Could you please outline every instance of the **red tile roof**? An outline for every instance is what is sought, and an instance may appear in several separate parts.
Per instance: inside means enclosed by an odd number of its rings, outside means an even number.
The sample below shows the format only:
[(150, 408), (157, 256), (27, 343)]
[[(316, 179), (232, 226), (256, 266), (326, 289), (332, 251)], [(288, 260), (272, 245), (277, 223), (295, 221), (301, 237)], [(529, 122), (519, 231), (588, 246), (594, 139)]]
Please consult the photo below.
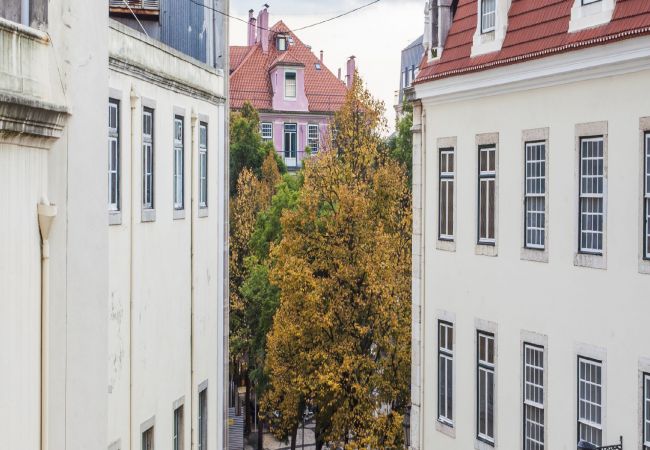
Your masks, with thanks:
[(474, 57), (471, 57), (471, 49), (477, 24), (477, 0), (459, 0), (458, 7), (440, 60), (429, 63), (424, 60), (416, 83), (507, 65), (586, 47), (604, 44), (641, 35), (650, 34), (650, 0), (617, 0), (612, 20), (608, 24), (572, 33), (568, 32), (573, 0), (513, 0), (509, 12), (507, 33), (500, 51)]
[[(269, 35), (269, 49), (267, 54), (263, 53), (261, 43), (248, 47), (235, 46), (230, 48), (230, 61), (231, 69), (230, 84), (231, 106), (236, 109), (241, 108), (245, 101), (250, 101), (256, 109), (264, 111), (272, 111), (272, 90), (269, 71), (272, 67), (280, 63), (293, 66), (304, 65), (305, 69), (305, 92), (308, 100), (310, 112), (318, 112), (331, 113), (338, 111), (344, 102), (347, 90), (344, 83), (337, 78), (325, 65), (321, 64), (321, 70), (316, 69), (316, 63), (320, 64), (320, 59), (281, 21), (272, 26)], [(276, 49), (274, 36), (278, 33), (287, 33), (293, 40), (287, 51), (281, 52)]]

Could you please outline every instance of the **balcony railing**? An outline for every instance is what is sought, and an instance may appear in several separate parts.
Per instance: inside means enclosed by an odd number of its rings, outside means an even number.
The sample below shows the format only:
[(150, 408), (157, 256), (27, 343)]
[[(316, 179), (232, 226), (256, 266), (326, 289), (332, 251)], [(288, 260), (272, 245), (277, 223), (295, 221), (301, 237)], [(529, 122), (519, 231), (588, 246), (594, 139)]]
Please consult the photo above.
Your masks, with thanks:
[(111, 13), (122, 14), (130, 14), (131, 10), (135, 13), (141, 15), (151, 15), (158, 16), (160, 9), (160, 0), (109, 0), (109, 9)]

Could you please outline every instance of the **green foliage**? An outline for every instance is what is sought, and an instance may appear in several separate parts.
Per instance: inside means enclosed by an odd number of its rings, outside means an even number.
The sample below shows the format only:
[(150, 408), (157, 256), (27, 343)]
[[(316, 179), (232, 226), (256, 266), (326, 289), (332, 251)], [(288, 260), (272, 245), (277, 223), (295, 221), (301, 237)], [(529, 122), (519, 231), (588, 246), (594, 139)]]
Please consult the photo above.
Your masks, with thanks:
[(389, 144), (389, 155), (395, 160), (404, 166), (407, 172), (409, 184), (410, 187), (412, 180), (412, 148), (413, 144), (412, 140), (413, 110), (411, 103), (404, 103), (403, 110), (403, 116), (397, 120), (396, 127), (396, 134)]

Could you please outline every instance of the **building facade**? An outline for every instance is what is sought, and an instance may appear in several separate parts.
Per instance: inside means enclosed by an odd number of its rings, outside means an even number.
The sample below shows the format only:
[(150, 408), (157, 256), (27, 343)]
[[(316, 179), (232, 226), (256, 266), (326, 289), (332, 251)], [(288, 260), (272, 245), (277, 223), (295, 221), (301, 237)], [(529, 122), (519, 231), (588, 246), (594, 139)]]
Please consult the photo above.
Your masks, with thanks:
[(423, 36), (420, 36), (401, 51), (400, 80), (400, 87), (397, 94), (397, 101), (395, 107), (396, 111), (400, 116), (405, 101), (407, 101), (407, 92), (412, 86), (419, 72), (420, 64), (424, 55)]
[(440, 44), (430, 46), (415, 85), (414, 141), (413, 338), (411, 445), (415, 449), (574, 449), (581, 440), (598, 446), (618, 444), (622, 436), (625, 449), (650, 449), (650, 305), (647, 301), (650, 285), (650, 96), (645, 95), (650, 77), (650, 4), (642, 0), (558, 0), (553, 2), (494, 0), (436, 1), (430, 11), (438, 17), (427, 21)]
[[(6, 448), (35, 449), (226, 449), (227, 334), (228, 330), (227, 274), (227, 80), (223, 70), (212, 67), (116, 21), (77, 0), (20, 1), (4, 3), (0, 9), (0, 187), (7, 211), (0, 220), (0, 313), (0, 329), (8, 350), (2, 353), (0, 428)], [(218, 31), (225, 43), (226, 28)]]
[(341, 80), (340, 70), (338, 78), (324, 65), (323, 51), (319, 58), (281, 21), (269, 28), (269, 11), (265, 7), (255, 19), (251, 9), (248, 28), (248, 45), (231, 47), (230, 91), (233, 110), (239, 109), (248, 101), (260, 112), (262, 139), (273, 143), (276, 150), (283, 159), (289, 170), (295, 170), (301, 167), (301, 163), (308, 151), (314, 153), (319, 151), (329, 132), (329, 124), (334, 114), (344, 103), (347, 87), (351, 86), (356, 68), (355, 58), (351, 56), (347, 63), (347, 73), (345, 82)]

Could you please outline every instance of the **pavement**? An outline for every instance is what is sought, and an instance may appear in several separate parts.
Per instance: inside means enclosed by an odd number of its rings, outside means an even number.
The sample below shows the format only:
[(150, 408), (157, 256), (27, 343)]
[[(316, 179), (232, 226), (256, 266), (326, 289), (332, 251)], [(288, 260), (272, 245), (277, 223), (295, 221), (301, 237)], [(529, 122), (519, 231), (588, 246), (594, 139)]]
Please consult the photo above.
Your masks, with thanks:
[[(296, 448), (308, 450), (311, 449), (315, 449), (314, 424), (312, 423), (307, 423), (304, 429), (304, 445), (303, 442), (303, 430), (302, 425), (299, 429), (297, 435), (297, 443)], [(282, 442), (278, 440), (269, 432), (264, 432), (264, 450), (291, 450), (290, 441)], [(255, 450), (254, 444), (256, 444), (257, 438), (257, 432), (255, 429), (251, 434), (244, 450)]]

